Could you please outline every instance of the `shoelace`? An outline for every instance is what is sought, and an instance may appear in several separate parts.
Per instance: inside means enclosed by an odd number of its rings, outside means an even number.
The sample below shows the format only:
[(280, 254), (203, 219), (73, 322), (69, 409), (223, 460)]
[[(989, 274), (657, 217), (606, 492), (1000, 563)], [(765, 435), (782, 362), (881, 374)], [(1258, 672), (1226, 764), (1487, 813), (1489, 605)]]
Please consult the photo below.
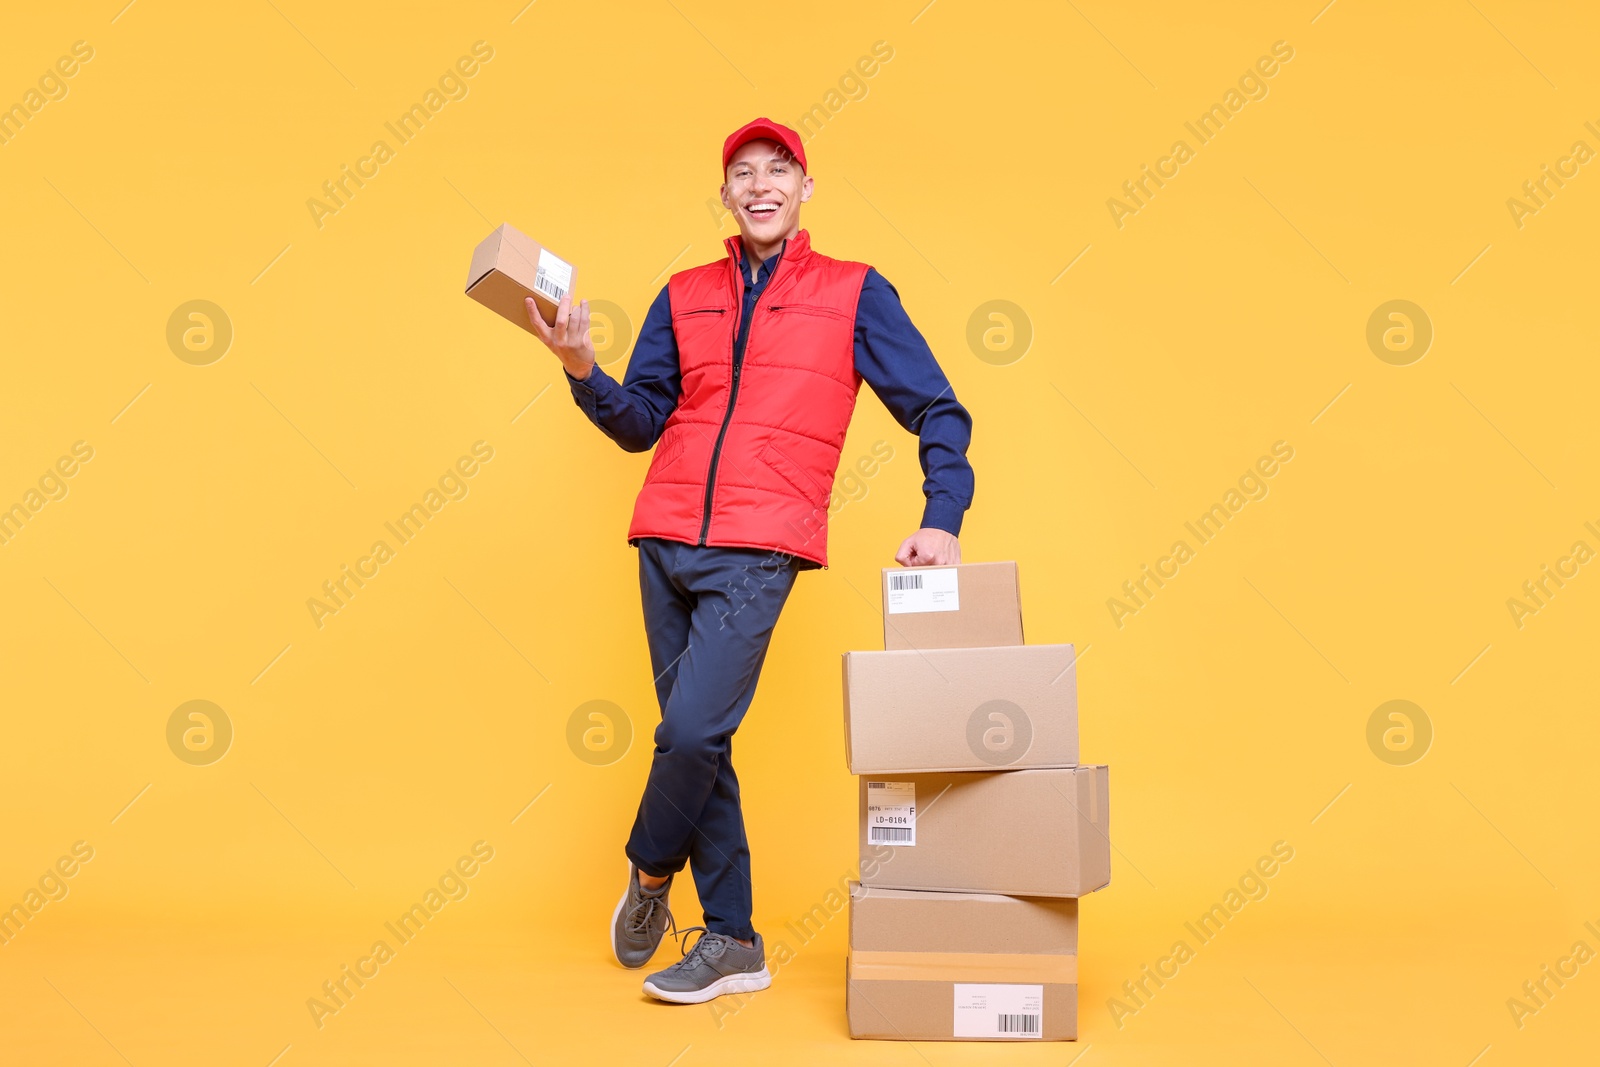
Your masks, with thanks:
[(668, 929), (676, 934), (675, 922), (670, 909), (664, 895), (641, 895), (639, 902), (630, 912), (627, 921), (627, 928), (631, 934), (638, 934), (647, 931), (658, 908), (665, 912)]
[[(674, 929), (674, 936), (680, 939), (680, 947), (683, 957), (675, 966), (689, 968), (702, 961), (706, 955), (719, 955), (726, 950), (727, 943), (731, 940), (726, 935), (710, 932), (705, 926), (693, 926), (679, 932)], [(692, 947), (685, 947), (684, 942), (690, 934), (697, 931), (701, 934)]]

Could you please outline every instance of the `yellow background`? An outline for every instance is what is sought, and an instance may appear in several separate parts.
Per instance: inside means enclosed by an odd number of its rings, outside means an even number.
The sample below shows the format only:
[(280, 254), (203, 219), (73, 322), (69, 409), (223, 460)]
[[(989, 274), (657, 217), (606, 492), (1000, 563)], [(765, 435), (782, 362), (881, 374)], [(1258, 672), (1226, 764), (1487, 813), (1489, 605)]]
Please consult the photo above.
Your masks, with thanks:
[[(79, 39), (95, 54), (0, 152), (6, 218), (0, 503), (18, 502), (77, 440), (95, 454), (0, 552), (5, 657), (0, 904), (18, 900), (79, 840), (95, 855), (0, 953), (0, 1038), (8, 1064), (674, 1063), (1025, 1063), (1552, 1064), (1593, 1054), (1600, 968), (1592, 962), (1519, 1028), (1505, 1003), (1600, 924), (1593, 649), (1600, 578), (1591, 562), (1519, 629), (1505, 602), (1600, 523), (1592, 308), (1600, 183), (1592, 162), (1519, 229), (1505, 203), (1600, 121), (1591, 15), (1573, 5), (1504, 3), (1163, 5), (910, 2), (757, 6), (720, 2), (336, 5), (277, 0), (215, 5), (109, 0), (14, 14), (0, 40), (0, 104), (18, 100)], [(807, 141), (818, 192), (801, 216), (820, 251), (874, 263), (897, 287), (973, 416), (977, 497), (961, 538), (967, 560), (1018, 559), (1029, 640), (1079, 644), (1084, 758), (1112, 766), (1114, 882), (1083, 902), (1080, 1046), (852, 1045), (843, 1029), (843, 914), (734, 1015), (647, 1003), (605, 940), (656, 715), (625, 522), (648, 459), (615, 449), (575, 409), (550, 353), (460, 294), (472, 246), (508, 220), (578, 263), (581, 295), (616, 302), (637, 326), (667, 271), (718, 257), (733, 224), (709, 211), (721, 138), (757, 113), (795, 124), (880, 40), (894, 53)], [(853, 869), (856, 792), (842, 762), (838, 654), (880, 646), (877, 575), (921, 515), (915, 445), (865, 390), (843, 461), (888, 440), (896, 455), (833, 520), (831, 568), (801, 578), (737, 746), (755, 855), (757, 925), (773, 939)], [(305, 1004), (479, 839), (496, 850), (469, 888), (319, 1030)], [(316, 627), (305, 604), (480, 439), (495, 458), (335, 616)], [(1295, 457), (1143, 610), (1116, 626), (1106, 604), (1280, 439)], [(1107, 1004), (1280, 839), (1295, 858), (1139, 1012), (1114, 1023)], [(1280, 39), (1295, 57), (1121, 229), (1106, 205)], [(320, 229), (305, 204), (481, 39), (494, 57)], [(195, 698), (224, 708), (236, 734), (222, 761), (191, 767), (166, 746), (168, 716)], [(1418, 303), (1436, 331), (1424, 359), (1394, 367), (1366, 346), (1367, 318), (1392, 298)], [(1391, 698), (1416, 702), (1435, 732), (1421, 761), (1391, 766), (1367, 747), (1368, 716)], [(235, 334), (223, 359), (195, 367), (167, 347), (168, 316), (194, 298), (219, 304)], [(590, 699), (621, 706), (634, 740), (617, 762), (595, 767), (567, 747), (567, 718)], [(968, 319), (990, 299), (1017, 304), (1034, 330), (1030, 349), (987, 363), (967, 345)], [(684, 879), (676, 912), (699, 918)]]

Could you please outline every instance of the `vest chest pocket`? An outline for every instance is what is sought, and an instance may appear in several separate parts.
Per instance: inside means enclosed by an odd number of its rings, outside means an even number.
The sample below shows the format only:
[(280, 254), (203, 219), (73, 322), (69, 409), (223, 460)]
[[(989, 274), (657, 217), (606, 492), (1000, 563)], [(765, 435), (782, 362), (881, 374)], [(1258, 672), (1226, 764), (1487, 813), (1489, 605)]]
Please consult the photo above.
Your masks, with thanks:
[[(758, 330), (765, 326), (764, 339), (780, 351), (791, 345), (802, 346), (791, 351), (805, 351), (807, 365), (814, 365), (823, 354), (831, 354), (830, 363), (842, 363), (853, 369), (853, 314), (836, 308), (814, 304), (780, 303), (769, 306), (756, 322)], [(829, 371), (837, 376), (846, 373), (846, 367), (831, 367)]]
[(847, 320), (851, 317), (839, 309), (821, 305), (799, 304), (770, 305), (768, 311), (781, 316), (790, 314), (820, 316), (842, 320)]
[(725, 357), (729, 328), (734, 316), (730, 308), (719, 306), (698, 306), (679, 311), (675, 309), (672, 316), (672, 328), (679, 351), (681, 369), (688, 370)]

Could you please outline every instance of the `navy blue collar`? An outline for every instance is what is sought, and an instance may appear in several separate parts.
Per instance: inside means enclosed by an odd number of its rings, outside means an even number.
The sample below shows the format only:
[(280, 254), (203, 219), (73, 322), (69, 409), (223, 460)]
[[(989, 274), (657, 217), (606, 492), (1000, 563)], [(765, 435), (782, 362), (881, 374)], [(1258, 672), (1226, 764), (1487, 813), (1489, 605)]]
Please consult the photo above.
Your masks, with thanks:
[[(783, 246), (779, 251), (768, 258), (758, 267), (758, 272), (762, 278), (769, 278), (776, 262), (782, 254)], [(751, 278), (750, 261), (748, 256), (741, 256), (741, 269), (747, 285), (754, 286), (758, 280)]]

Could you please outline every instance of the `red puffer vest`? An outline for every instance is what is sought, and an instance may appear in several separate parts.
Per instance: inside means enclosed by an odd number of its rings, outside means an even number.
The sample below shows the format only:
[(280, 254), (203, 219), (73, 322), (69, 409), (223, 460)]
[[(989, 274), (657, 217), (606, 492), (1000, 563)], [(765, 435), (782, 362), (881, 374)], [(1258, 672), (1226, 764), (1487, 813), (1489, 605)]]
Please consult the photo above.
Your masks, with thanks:
[(769, 549), (827, 566), (827, 517), (840, 454), (861, 383), (853, 362), (856, 307), (868, 264), (834, 260), (811, 250), (808, 232), (802, 229), (787, 243), (754, 310), (742, 359), (735, 367), (734, 354), (745, 287), (739, 264), (742, 237), (726, 239), (727, 259), (673, 274), (667, 285), (682, 375), (679, 403), (667, 421), (636, 504), (627, 538), (658, 537), (692, 544)]

